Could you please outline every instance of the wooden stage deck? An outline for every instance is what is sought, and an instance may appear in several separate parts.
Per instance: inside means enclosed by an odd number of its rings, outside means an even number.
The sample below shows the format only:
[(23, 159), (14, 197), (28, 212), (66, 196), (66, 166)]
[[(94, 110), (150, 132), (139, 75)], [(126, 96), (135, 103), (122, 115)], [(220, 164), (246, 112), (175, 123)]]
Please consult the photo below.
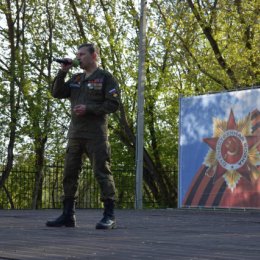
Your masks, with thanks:
[(117, 210), (118, 229), (112, 230), (95, 230), (95, 222), (101, 218), (102, 210), (77, 210), (78, 228), (51, 228), (45, 227), (45, 221), (59, 215), (61, 210), (0, 210), (0, 260), (38, 260), (43, 259), (54, 260), (69, 259), (67, 260), (88, 259), (124, 260), (131, 259), (159, 259), (180, 260), (184, 259), (195, 260), (200, 259), (239, 260), (260, 259), (260, 210), (211, 210), (189, 209), (166, 209), (162, 210)]

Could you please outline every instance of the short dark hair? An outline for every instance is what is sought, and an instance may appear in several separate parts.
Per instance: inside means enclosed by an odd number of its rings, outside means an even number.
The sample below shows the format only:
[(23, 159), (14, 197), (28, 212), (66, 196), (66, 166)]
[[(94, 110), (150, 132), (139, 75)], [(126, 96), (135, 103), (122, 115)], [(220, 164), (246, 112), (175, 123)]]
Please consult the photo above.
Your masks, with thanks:
[(94, 54), (92, 53), (97, 52), (97, 50), (96, 46), (92, 43), (85, 43), (81, 44), (78, 48), (79, 49), (85, 47), (87, 47), (90, 54)]

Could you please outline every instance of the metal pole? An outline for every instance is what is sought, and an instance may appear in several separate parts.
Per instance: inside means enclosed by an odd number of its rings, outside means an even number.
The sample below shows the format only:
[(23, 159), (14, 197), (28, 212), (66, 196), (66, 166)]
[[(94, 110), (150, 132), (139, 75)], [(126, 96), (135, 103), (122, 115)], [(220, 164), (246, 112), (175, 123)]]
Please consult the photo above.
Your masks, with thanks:
[(147, 1), (141, 0), (140, 26), (139, 41), (139, 55), (138, 78), (138, 91), (137, 114), (137, 124), (136, 147), (136, 185), (135, 208), (138, 209), (143, 209), (143, 196), (142, 192), (143, 188), (143, 163), (144, 131), (144, 95), (145, 73), (145, 64), (146, 42), (146, 19)]

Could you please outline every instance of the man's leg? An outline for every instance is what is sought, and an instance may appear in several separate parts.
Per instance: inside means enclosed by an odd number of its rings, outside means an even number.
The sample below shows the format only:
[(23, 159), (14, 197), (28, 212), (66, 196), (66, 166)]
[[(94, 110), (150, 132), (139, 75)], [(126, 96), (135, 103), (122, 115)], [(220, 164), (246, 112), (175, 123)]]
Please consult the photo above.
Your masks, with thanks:
[(80, 141), (76, 139), (70, 139), (67, 148), (65, 158), (65, 162), (63, 182), (64, 195), (63, 204), (63, 214), (56, 219), (52, 221), (47, 221), (46, 225), (50, 227), (59, 227), (63, 226), (70, 227), (76, 227), (75, 206), (76, 200), (75, 200), (78, 184), (79, 172), (80, 174), (82, 163), (82, 151)]
[(88, 142), (87, 149), (87, 153), (92, 165), (95, 176), (99, 184), (101, 191), (101, 199), (104, 204), (104, 209), (103, 218), (97, 223), (96, 228), (99, 229), (111, 229), (116, 227), (115, 217), (114, 213), (115, 201), (115, 194), (116, 192), (114, 180), (110, 168), (110, 146), (107, 140), (94, 140)]

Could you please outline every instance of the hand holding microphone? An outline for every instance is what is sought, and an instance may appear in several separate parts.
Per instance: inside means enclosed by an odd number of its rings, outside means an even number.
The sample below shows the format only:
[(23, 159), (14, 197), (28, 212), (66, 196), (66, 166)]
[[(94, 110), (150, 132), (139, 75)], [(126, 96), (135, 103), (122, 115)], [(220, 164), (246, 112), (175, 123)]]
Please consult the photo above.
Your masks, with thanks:
[(68, 71), (71, 67), (75, 67), (79, 66), (80, 63), (78, 59), (75, 59), (73, 60), (69, 58), (59, 59), (60, 58), (55, 58), (53, 61), (57, 62), (61, 64), (61, 69), (65, 71)]

